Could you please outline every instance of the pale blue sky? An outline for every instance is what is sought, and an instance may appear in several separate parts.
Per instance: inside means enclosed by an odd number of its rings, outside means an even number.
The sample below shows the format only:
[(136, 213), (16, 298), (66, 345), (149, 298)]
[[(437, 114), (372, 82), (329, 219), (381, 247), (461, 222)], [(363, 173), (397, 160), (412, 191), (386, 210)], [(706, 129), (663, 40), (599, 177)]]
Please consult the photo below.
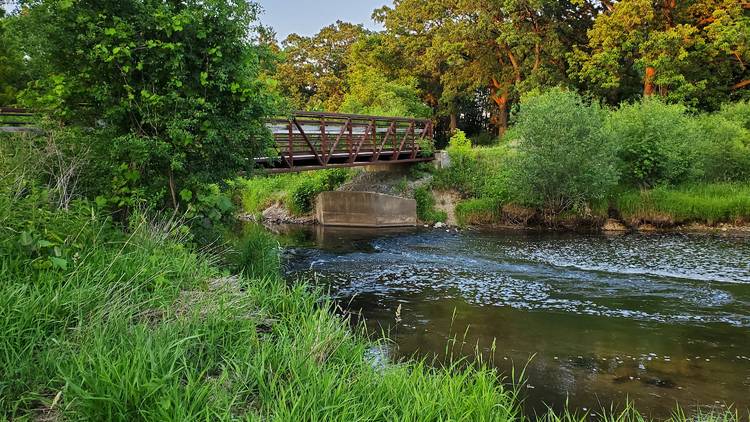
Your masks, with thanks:
[(273, 27), (276, 31), (279, 42), (292, 32), (308, 36), (317, 33), (320, 28), (340, 20), (355, 23), (360, 23), (371, 29), (381, 29), (376, 23), (371, 20), (371, 15), (374, 10), (386, 4), (392, 4), (391, 0), (317, 0), (313, 1), (293, 0), (258, 0), (265, 12), (260, 17), (262, 24)]

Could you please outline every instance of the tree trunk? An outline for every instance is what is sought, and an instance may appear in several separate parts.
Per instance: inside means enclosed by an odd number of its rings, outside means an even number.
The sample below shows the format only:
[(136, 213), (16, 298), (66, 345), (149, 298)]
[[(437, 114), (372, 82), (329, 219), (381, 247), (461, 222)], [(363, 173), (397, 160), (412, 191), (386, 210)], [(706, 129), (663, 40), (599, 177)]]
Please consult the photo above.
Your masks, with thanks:
[(178, 207), (178, 205), (176, 193), (176, 188), (175, 184), (174, 177), (171, 167), (169, 173), (169, 186), (171, 197), (173, 208), (176, 210)]
[(648, 66), (646, 69), (644, 79), (644, 88), (643, 92), (644, 96), (652, 96), (655, 91), (655, 86), (653, 82), (656, 72), (655, 67)]
[(506, 90), (498, 97), (493, 98), (498, 107), (498, 120), (497, 118), (498, 134), (499, 136), (503, 136), (507, 129), (508, 125), (508, 94)]
[(455, 112), (451, 112), (450, 115), (450, 119), (449, 130), (451, 134), (455, 134), (457, 127), (457, 115)]

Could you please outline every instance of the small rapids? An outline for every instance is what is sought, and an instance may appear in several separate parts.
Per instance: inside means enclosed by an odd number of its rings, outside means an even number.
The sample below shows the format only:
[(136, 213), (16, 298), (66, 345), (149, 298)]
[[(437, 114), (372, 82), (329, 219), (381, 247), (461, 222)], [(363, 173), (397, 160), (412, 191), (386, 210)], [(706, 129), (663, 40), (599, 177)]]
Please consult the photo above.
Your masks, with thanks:
[(437, 357), (482, 355), (484, 360), (508, 375), (525, 367), (526, 383), (522, 393), (530, 414), (568, 406), (582, 411), (621, 406), (632, 400), (640, 411), (657, 418), (668, 417), (677, 403), (684, 408), (724, 409), (733, 404), (741, 413), (750, 406), (750, 237), (709, 234), (639, 234), (614, 235), (524, 232), (491, 232), (402, 229), (376, 231), (314, 227), (279, 227), (275, 229), (284, 248), (284, 264), (289, 280), (310, 279), (330, 294), (356, 323), (364, 321), (369, 333), (389, 335), (391, 347), (378, 352), (394, 359), (413, 356)]
[(637, 235), (623, 236), (549, 235), (526, 235), (512, 234), (505, 236), (472, 233), (450, 234), (443, 232), (428, 232), (402, 236), (373, 239), (365, 250), (354, 250), (343, 254), (338, 250), (289, 250), (290, 271), (306, 276), (316, 274), (331, 284), (335, 297), (348, 297), (364, 293), (387, 296), (407, 292), (422, 292), (434, 299), (459, 297), (470, 304), (634, 319), (670, 323), (687, 323), (692, 324), (721, 323), (750, 328), (750, 242), (742, 238), (728, 238), (703, 235)]

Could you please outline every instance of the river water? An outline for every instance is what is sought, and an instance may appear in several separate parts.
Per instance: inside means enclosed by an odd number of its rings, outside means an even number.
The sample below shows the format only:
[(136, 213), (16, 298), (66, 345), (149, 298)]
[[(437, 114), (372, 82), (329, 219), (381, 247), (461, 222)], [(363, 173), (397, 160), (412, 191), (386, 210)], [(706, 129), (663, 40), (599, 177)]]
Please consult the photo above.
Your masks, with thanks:
[(522, 386), (526, 409), (531, 414), (565, 407), (594, 411), (633, 401), (640, 411), (655, 418), (667, 417), (677, 404), (685, 408), (734, 406), (746, 415), (750, 404), (750, 238), (741, 236), (697, 234), (638, 234), (616, 235), (525, 232), (452, 231), (429, 229), (368, 230), (314, 227), (276, 227), (286, 248), (283, 255), (288, 278), (307, 278), (324, 287), (341, 306), (364, 320), (371, 333), (386, 332), (393, 342), (389, 352), (394, 359), (412, 355), (434, 357), (480, 355), (509, 376), (525, 368), (526, 384)]

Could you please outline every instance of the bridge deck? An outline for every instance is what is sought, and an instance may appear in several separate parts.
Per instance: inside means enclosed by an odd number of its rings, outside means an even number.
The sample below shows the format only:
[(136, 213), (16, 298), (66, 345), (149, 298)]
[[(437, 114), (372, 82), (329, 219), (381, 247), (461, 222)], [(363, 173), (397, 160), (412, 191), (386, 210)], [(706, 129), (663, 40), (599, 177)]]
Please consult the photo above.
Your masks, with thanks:
[[(297, 111), (287, 118), (269, 119), (266, 125), (274, 136), (274, 151), (266, 156), (253, 159), (256, 164), (274, 173), (291, 172), (328, 168), (361, 166), (377, 164), (393, 164), (429, 161), (434, 157), (421, 149), (425, 142), (432, 142), (433, 134), (432, 120), (422, 119)], [(0, 108), (0, 131), (7, 132), (38, 131), (34, 126), (34, 115), (26, 110), (14, 108)]]
[(425, 119), (421, 119), (312, 112), (294, 112), (289, 119), (271, 119), (266, 126), (273, 132), (277, 157), (259, 157), (255, 162), (267, 168), (271, 172), (294, 172), (314, 169), (359, 166), (378, 164), (393, 164), (433, 160), (431, 155), (423, 154), (421, 146), (425, 142), (431, 142), (433, 134), (432, 121)]

